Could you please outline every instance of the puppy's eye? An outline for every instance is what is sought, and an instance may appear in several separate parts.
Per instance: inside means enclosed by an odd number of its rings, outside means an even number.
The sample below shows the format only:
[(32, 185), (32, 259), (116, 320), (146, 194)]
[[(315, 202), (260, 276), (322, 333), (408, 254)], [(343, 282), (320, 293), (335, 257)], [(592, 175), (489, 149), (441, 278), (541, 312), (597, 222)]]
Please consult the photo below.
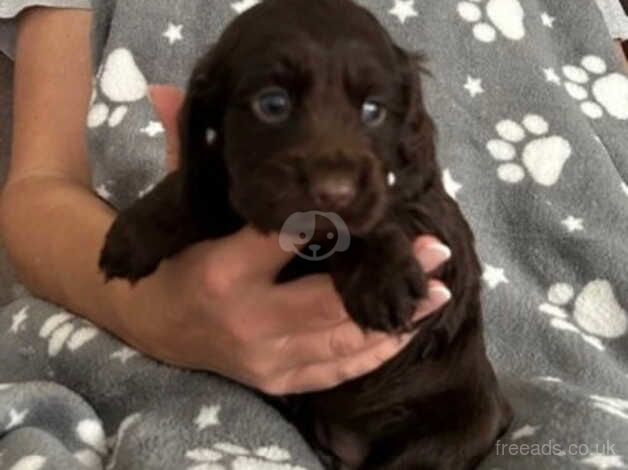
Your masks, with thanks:
[(276, 124), (285, 121), (290, 115), (292, 108), (292, 104), (288, 92), (281, 88), (273, 87), (262, 90), (253, 100), (252, 108), (257, 117), (263, 122), (271, 124)]
[(376, 127), (382, 124), (385, 120), (387, 116), (387, 111), (384, 106), (377, 102), (372, 100), (368, 100), (363, 103), (362, 108), (362, 114), (361, 118), (363, 123), (370, 127)]

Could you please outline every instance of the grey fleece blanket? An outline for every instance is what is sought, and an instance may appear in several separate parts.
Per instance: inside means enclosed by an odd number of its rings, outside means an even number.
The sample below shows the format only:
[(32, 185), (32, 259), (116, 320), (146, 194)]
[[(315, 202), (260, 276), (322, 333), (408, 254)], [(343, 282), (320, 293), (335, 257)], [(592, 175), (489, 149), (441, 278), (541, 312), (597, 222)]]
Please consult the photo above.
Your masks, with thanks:
[[(425, 84), (429, 108), (440, 130), (439, 153), (447, 189), (459, 201), (475, 230), (484, 267), (487, 337), (490, 353), (516, 412), (516, 421), (483, 465), (483, 469), (628, 469), (628, 145), (628, 80), (613, 55), (609, 34), (595, 5), (587, 0), (362, 0), (406, 47), (426, 53), (433, 76)], [(25, 296), (5, 306), (0, 316), (0, 410), (0, 469), (258, 469), (262, 470), (317, 469), (321, 466), (293, 428), (246, 389), (210, 374), (192, 373), (160, 365), (61, 308)], [(163, 132), (146, 98), (147, 82), (184, 84), (194, 59), (215, 39), (227, 21), (257, 1), (120, 0), (95, 3), (94, 47), (98, 68), (88, 125), (97, 192), (120, 207), (129, 204), (163, 175)]]

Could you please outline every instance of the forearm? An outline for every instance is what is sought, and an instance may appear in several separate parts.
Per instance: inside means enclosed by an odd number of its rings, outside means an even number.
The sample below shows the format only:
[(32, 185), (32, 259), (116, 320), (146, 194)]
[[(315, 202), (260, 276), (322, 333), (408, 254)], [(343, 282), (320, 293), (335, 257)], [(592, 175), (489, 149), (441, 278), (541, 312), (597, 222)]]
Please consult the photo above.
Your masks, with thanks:
[(1, 203), (0, 213), (4, 243), (19, 277), (33, 294), (76, 312), (122, 337), (126, 336), (124, 325), (120, 320), (119, 303), (128, 289), (123, 283), (105, 283), (102, 275), (97, 269), (97, 259), (107, 230), (115, 213), (86, 187), (63, 178), (42, 175), (30, 177), (9, 183), (5, 189)]

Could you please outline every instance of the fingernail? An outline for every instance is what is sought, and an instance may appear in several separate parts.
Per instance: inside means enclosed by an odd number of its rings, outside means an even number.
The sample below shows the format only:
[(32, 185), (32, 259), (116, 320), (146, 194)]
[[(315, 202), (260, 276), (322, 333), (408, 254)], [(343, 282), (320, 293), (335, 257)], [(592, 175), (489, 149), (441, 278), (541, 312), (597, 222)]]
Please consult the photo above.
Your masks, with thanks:
[(428, 292), (428, 298), (421, 301), (413, 318), (414, 321), (418, 321), (430, 315), (446, 304), (452, 297), (451, 291), (441, 284), (429, 285)]
[(424, 250), (432, 252), (430, 253), (436, 263), (439, 265), (447, 261), (451, 258), (452, 254), (451, 249), (445, 245), (437, 243), (424, 248)]
[(397, 337), (398, 341), (398, 346), (402, 348), (406, 345), (417, 335), (418, 331), (418, 330), (413, 332), (407, 333), (405, 333)]
[(440, 285), (434, 285), (430, 286), (428, 290), (430, 299), (435, 303), (433, 304), (442, 305), (448, 302), (452, 298), (452, 294), (450, 290), (444, 286), (439, 284)]

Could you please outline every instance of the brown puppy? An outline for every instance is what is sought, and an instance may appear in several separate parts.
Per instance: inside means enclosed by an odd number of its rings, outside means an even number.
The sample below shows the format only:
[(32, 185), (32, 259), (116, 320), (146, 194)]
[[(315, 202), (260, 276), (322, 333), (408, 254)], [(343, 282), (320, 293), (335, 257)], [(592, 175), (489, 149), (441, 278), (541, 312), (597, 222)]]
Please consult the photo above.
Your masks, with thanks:
[[(350, 232), (350, 243), (323, 261), (306, 261), (302, 256), (284, 270), (281, 279), (316, 271), (329, 271), (351, 317), (364, 328), (396, 332), (413, 328), (410, 318), (425, 289), (425, 276), (412, 254), (411, 241), (419, 234), (434, 234), (453, 250), (452, 260), (443, 269), (441, 277), (454, 294), (446, 309), (424, 321), (418, 335), (404, 352), (375, 372), (325, 392), (288, 397), (286, 411), (315, 447), (332, 455), (334, 462), (364, 469), (466, 469), (476, 465), (511, 421), (511, 411), (500, 391), (483, 345), (480, 297), (480, 269), (471, 232), (455, 202), (444, 191), (435, 155), (435, 129), (422, 100), (418, 61), (400, 49), (370, 13), (348, 0), (267, 0), (239, 16), (223, 34), (218, 44), (199, 62), (191, 78), (181, 118), (182, 167), (116, 219), (102, 253), (101, 267), (108, 277), (122, 277), (134, 281), (153, 272), (161, 260), (202, 239), (226, 236), (249, 222), (262, 231), (280, 231), (285, 223), (297, 234), (311, 228), (309, 249), (314, 253), (336, 249), (341, 229)], [(302, 225), (285, 222), (310, 210), (322, 215), (313, 224), (299, 216)], [(327, 214), (336, 214), (345, 225), (339, 228)]]

